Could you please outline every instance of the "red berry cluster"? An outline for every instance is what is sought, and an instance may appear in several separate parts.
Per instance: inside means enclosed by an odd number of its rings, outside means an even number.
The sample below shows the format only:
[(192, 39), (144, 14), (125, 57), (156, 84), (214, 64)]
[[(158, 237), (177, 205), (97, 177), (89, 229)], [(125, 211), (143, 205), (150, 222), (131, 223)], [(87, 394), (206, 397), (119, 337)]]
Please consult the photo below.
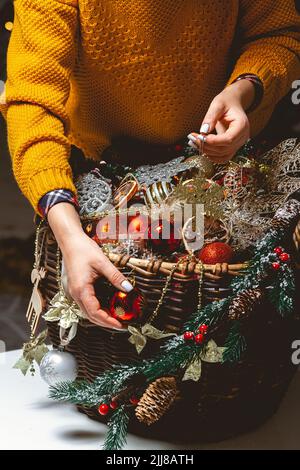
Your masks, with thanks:
[(103, 415), (107, 415), (110, 410), (110, 409), (114, 410), (118, 407), (118, 403), (117, 402), (113, 400), (109, 405), (105, 403), (99, 405), (98, 410), (99, 414)]
[[(112, 400), (109, 405), (105, 403), (100, 404), (98, 408), (98, 410), (99, 414), (103, 415), (107, 415), (108, 414), (110, 410), (114, 410), (118, 408), (119, 405), (116, 400)], [(133, 396), (129, 399), (129, 400), (131, 404), (135, 406), (138, 404), (139, 400), (137, 397)]]
[(279, 262), (283, 262), (285, 263), (290, 261), (290, 255), (287, 253), (283, 251), (283, 248), (278, 246), (274, 249), (274, 253), (277, 255), (278, 259), (279, 260), (272, 263), (272, 268), (275, 270), (279, 270), (281, 266), (281, 263)]
[(193, 341), (197, 344), (202, 344), (203, 342), (208, 329), (208, 326), (204, 324), (203, 324), (198, 327), (199, 334), (198, 332), (195, 336), (194, 332), (190, 331), (185, 331), (183, 335), (184, 340), (187, 341)]

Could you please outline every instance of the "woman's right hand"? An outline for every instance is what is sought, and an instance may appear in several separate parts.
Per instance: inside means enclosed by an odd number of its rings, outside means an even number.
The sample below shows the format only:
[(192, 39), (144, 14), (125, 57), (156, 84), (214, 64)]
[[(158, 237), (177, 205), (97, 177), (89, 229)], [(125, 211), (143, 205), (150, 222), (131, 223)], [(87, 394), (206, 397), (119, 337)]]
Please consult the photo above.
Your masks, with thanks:
[(100, 303), (95, 294), (94, 285), (96, 279), (102, 276), (106, 277), (117, 289), (126, 292), (131, 291), (133, 287), (123, 274), (112, 264), (95, 241), (89, 238), (82, 229), (79, 217), (74, 207), (68, 203), (59, 203), (51, 208), (48, 213), (48, 222), (55, 236), (63, 255), (65, 268), (68, 282), (68, 290), (70, 295), (82, 310), (88, 317), (91, 322), (104, 327), (113, 328), (122, 328), (121, 323), (109, 315), (106, 311), (102, 309)]

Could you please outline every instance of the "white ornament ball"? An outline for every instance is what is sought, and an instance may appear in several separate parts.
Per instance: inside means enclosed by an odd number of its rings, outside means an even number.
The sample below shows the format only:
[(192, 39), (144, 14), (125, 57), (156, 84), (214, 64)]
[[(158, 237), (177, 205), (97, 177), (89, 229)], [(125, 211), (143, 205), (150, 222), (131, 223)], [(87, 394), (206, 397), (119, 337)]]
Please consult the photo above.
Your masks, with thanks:
[(73, 355), (67, 352), (56, 350), (51, 350), (44, 356), (40, 364), (40, 374), (42, 378), (46, 383), (50, 385), (54, 385), (60, 382), (71, 382), (75, 380), (77, 376), (78, 372), (78, 368), (76, 359)]

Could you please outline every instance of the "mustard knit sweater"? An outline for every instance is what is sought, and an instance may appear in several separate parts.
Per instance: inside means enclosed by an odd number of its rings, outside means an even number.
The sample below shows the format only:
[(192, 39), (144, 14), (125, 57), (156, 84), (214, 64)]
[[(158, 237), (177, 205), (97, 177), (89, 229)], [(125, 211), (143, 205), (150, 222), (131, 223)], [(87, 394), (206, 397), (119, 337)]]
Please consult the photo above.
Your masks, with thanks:
[(75, 144), (83, 150), (86, 156), (99, 159), (103, 150), (114, 136), (126, 135), (153, 143), (169, 144), (198, 129), (212, 99), (229, 83), (243, 73), (252, 73), (259, 76), (264, 86), (264, 97), (260, 105), (250, 116), (253, 136), (262, 130), (271, 116), (274, 106), (288, 91), (293, 81), (300, 78), (300, 17), (296, 10), (294, 0), (43, 0), (15, 0), (15, 21), (8, 52), (8, 79), (6, 85), (6, 102), (1, 109), (7, 120), (9, 145), (16, 179), (22, 191), (36, 210), (39, 199), (48, 191), (61, 187), (75, 191), (69, 164), (70, 145)]

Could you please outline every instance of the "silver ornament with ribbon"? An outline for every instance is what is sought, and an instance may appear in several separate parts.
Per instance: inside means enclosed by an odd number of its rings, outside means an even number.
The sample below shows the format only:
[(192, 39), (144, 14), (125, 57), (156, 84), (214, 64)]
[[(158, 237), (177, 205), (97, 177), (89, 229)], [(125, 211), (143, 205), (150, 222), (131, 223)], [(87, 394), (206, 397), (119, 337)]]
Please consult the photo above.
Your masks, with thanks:
[(73, 355), (60, 349), (53, 349), (46, 354), (43, 358), (40, 364), (40, 374), (42, 378), (47, 384), (52, 386), (61, 382), (71, 382), (75, 380), (77, 376), (78, 372), (78, 368), (76, 359)]
[(40, 375), (45, 382), (50, 385), (54, 385), (60, 382), (67, 382), (76, 380), (78, 372), (78, 367), (76, 359), (72, 354), (63, 350), (73, 339), (76, 336), (79, 320), (87, 317), (80, 309), (70, 296), (68, 292), (66, 273), (64, 268), (64, 264), (62, 261), (62, 270), (60, 278), (60, 289), (50, 302), (50, 306), (43, 318), (48, 322), (57, 322), (59, 326), (60, 345), (58, 349), (54, 349), (45, 354), (40, 364)]

